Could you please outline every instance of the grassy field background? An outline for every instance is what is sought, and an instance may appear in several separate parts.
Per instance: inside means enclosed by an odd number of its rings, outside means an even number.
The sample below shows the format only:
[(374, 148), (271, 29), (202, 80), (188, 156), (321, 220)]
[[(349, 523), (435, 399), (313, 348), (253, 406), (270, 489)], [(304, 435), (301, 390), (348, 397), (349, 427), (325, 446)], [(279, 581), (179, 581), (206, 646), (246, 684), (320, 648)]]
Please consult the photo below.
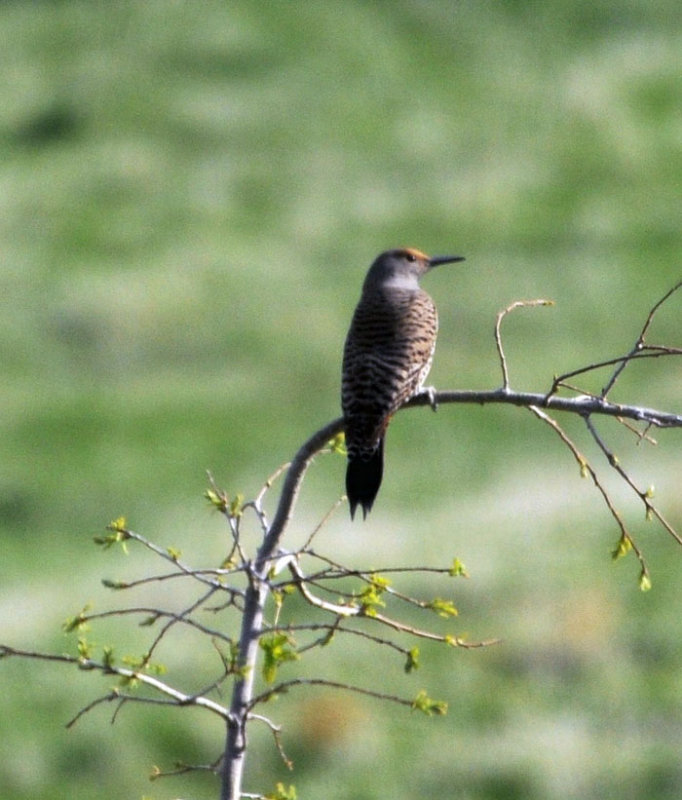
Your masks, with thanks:
[[(145, 570), (145, 561), (98, 553), (91, 538), (122, 513), (139, 532), (196, 560), (221, 558), (227, 532), (201, 498), (209, 468), (221, 486), (250, 496), (310, 433), (338, 414), (341, 345), (365, 270), (378, 251), (403, 244), (466, 255), (466, 263), (437, 271), (426, 279), (442, 320), (432, 381), (438, 388), (493, 388), (501, 384), (491, 331), (497, 311), (518, 298), (551, 297), (555, 308), (519, 311), (504, 324), (514, 388), (548, 389), (553, 374), (627, 351), (653, 303), (682, 276), (679, 253), (682, 224), (682, 23), (673, 0), (502, 2), (327, 2), (64, 2), (0, 3), (0, 252), (1, 298), (0, 641), (35, 649), (73, 650), (59, 624), (89, 601), (99, 610), (111, 602), (99, 580)], [(464, 561), (472, 577), (452, 586), (460, 633), (505, 639), (495, 649), (467, 652), (423, 648), (424, 668), (408, 678), (391, 659), (371, 664), (363, 651), (339, 653), (324, 669), (410, 696), (423, 686), (451, 706), (446, 718), (423, 719), (400, 709), (316, 690), (282, 698), (271, 714), (285, 723), (284, 743), (297, 768), (288, 774), (264, 732), (255, 730), (246, 789), (268, 792), (277, 780), (296, 784), (300, 798), (350, 799), (452, 797), (464, 800), (677, 800), (682, 794), (682, 655), (679, 649), (682, 554), (613, 480), (607, 481), (650, 563), (655, 588), (640, 594), (634, 558), (612, 565), (609, 555), (619, 533), (596, 494), (552, 433), (519, 409), (451, 407), (402, 413), (389, 431), (386, 480), (370, 520), (351, 526), (343, 507), (322, 533), (321, 550), (361, 565)], [(109, 708), (96, 710), (67, 733), (64, 723), (109, 685), (102, 679), (36, 663), (0, 662), (0, 793), (3, 798), (215, 798), (218, 784), (206, 776), (148, 784), (151, 765), (214, 758), (223, 744), (220, 727), (196, 714), (126, 709), (111, 728)], [(679, 432), (662, 432), (655, 450), (602, 423), (638, 483), (655, 483), (663, 512), (681, 527)], [(613, 398), (680, 411), (680, 367), (670, 359), (631, 368)], [(307, 482), (291, 537), (304, 537), (342, 491), (343, 461), (319, 458)], [(679, 296), (657, 316), (652, 341), (681, 345)], [(177, 655), (189, 675), (200, 666), (190, 649)]]

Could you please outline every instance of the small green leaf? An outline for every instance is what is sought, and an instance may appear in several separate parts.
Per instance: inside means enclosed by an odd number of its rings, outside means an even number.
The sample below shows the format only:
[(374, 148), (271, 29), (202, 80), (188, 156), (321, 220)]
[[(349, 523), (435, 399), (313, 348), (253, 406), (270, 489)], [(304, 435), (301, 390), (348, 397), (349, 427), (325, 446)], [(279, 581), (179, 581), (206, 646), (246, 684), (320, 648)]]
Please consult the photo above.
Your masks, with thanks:
[(347, 456), (347, 452), (345, 444), (345, 434), (342, 431), (338, 434), (329, 441), (328, 445), (332, 453), (337, 454), (343, 456)]
[(390, 580), (378, 574), (372, 574), (369, 578), (369, 582), (358, 596), (363, 614), (367, 616), (376, 616), (377, 611), (377, 607), (385, 607), (385, 603), (381, 598), (383, 594), (390, 585)]
[(612, 552), (612, 556), (613, 560), (617, 560), (623, 557), (629, 553), (632, 548), (632, 544), (630, 538), (622, 535), (616, 547)]
[(119, 590), (120, 589), (125, 589), (129, 587), (129, 583), (124, 581), (115, 581), (108, 579), (102, 579), (102, 584), (107, 588)]
[(259, 645), (264, 653), (262, 672), (264, 680), (268, 683), (273, 683), (279, 667), (284, 663), (290, 661), (298, 660), (300, 656), (293, 648), (295, 643), (292, 637), (284, 633), (274, 633), (260, 638)]
[(391, 580), (374, 572), (370, 577), (373, 586), (382, 591), (388, 588), (391, 584)]
[(80, 613), (73, 617), (69, 618), (63, 623), (62, 627), (65, 633), (70, 633), (76, 631), (84, 631), (88, 630), (88, 618), (87, 614), (91, 608), (90, 604), (84, 606)]
[(404, 669), (406, 673), (410, 673), (415, 670), (419, 668), (420, 664), (419, 663), (420, 652), (418, 647), (415, 646), (408, 651), (407, 658)]
[(242, 515), (243, 511), (243, 506), (244, 498), (243, 494), (239, 493), (235, 495), (235, 496), (229, 504), (229, 512), (230, 516), (234, 518), (238, 518)]
[(110, 646), (105, 646), (103, 649), (103, 662), (105, 666), (109, 669), (113, 667), (114, 663), (113, 648)]
[(240, 652), (238, 643), (234, 641), (229, 641), (228, 645), (229, 651), (229, 655), (225, 655), (214, 640), (214, 645), (219, 651), (224, 660), (228, 673), (234, 675), (244, 678), (251, 668), (247, 666), (241, 667), (239, 665)]
[(469, 576), (466, 567), (458, 558), (454, 558), (448, 574), (452, 577), (463, 577), (468, 578)]
[(286, 790), (283, 783), (277, 782), (274, 793), (269, 793), (264, 796), (266, 800), (297, 800), (297, 796), (295, 786), (291, 785)]
[(146, 655), (142, 657), (136, 656), (127, 655), (122, 658), (122, 662), (131, 669), (137, 670), (141, 670), (145, 668), (148, 662), (148, 656)]
[(207, 489), (204, 493), (204, 498), (209, 501), (213, 507), (222, 512), (226, 510), (228, 502), (227, 496), (222, 492), (217, 491), (213, 489)]
[(439, 598), (434, 598), (432, 601), (426, 602), (424, 607), (435, 611), (440, 617), (445, 618), (453, 617), (458, 615), (458, 611), (452, 602), (448, 600), (443, 600)]
[(640, 590), (644, 592), (648, 591), (652, 588), (652, 584), (651, 579), (646, 569), (643, 569), (640, 574), (639, 581), (639, 586)]
[(439, 701), (434, 700), (427, 695), (425, 690), (421, 690), (412, 703), (412, 708), (420, 711), (428, 716), (437, 715), (445, 715), (447, 712), (447, 702)]
[(109, 532), (104, 536), (97, 536), (93, 537), (94, 542), (105, 549), (109, 549), (116, 544), (121, 544), (123, 550), (127, 555), (128, 551), (126, 541), (131, 538), (130, 533), (125, 527), (126, 523), (125, 517), (121, 517), (110, 522), (106, 529)]
[(78, 655), (80, 660), (89, 660), (91, 657), (91, 646), (84, 637), (78, 638), (77, 647)]

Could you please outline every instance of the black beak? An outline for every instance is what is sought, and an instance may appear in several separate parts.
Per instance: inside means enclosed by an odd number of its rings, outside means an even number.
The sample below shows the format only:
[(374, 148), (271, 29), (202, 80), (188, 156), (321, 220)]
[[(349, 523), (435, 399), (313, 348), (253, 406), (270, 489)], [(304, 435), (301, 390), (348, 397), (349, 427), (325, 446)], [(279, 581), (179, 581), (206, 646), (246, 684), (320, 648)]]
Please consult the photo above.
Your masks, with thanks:
[(429, 259), (428, 263), (429, 267), (433, 267), (444, 264), (464, 261), (466, 259), (462, 256), (434, 256)]

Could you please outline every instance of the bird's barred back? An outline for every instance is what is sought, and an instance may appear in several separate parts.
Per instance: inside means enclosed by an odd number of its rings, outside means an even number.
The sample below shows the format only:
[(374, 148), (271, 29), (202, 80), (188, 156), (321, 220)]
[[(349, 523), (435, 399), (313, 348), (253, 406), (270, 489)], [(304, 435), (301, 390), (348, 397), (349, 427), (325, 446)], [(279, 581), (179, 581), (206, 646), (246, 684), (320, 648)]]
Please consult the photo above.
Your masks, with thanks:
[(372, 449), (383, 434), (391, 416), (402, 404), (419, 391), (428, 373), (434, 352), (438, 323), (437, 313), (433, 301), (424, 291), (394, 291), (389, 294), (378, 292), (372, 297), (362, 299), (355, 312), (346, 342), (344, 353), (342, 384), (342, 405), (346, 423), (346, 435), (349, 451), (355, 450), (362, 443), (362, 450)]

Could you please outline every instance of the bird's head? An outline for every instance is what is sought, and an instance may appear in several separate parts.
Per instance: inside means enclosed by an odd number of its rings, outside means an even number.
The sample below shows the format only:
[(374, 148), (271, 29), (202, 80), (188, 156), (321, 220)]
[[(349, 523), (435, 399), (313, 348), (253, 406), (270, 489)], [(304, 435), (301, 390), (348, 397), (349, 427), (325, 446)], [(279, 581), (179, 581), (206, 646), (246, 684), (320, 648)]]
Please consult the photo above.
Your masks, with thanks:
[(437, 256), (431, 257), (414, 248), (404, 248), (386, 251), (380, 254), (372, 264), (366, 278), (364, 289), (377, 287), (390, 288), (418, 289), (419, 281), (424, 274), (435, 266), (464, 260), (463, 256)]

